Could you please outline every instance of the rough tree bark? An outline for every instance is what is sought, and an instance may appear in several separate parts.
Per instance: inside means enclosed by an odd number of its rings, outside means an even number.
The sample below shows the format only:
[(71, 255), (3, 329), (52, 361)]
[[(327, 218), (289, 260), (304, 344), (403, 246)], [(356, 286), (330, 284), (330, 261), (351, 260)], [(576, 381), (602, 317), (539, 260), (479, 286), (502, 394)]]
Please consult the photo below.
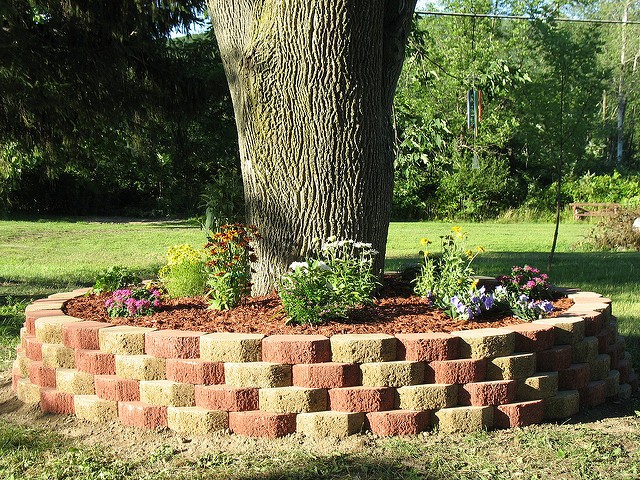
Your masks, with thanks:
[(253, 294), (265, 294), (290, 263), (308, 254), (313, 240), (333, 235), (372, 243), (380, 253), (376, 267), (379, 272), (383, 265), (391, 204), (395, 150), (395, 134), (392, 118), (393, 97), (402, 65), (405, 46), (416, 0), (207, 0), (232, 96), (238, 132), (248, 223), (256, 225), (263, 237), (257, 246), (258, 265), (253, 280)]

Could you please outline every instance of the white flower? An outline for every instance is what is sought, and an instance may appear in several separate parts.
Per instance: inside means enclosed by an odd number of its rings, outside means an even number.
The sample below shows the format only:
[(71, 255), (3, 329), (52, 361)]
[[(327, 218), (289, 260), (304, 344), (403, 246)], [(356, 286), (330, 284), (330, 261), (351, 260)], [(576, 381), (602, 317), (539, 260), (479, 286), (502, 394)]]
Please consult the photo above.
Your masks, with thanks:
[(300, 268), (305, 270), (309, 268), (309, 266), (307, 262), (293, 262), (289, 267), (290, 270), (294, 270), (294, 271)]

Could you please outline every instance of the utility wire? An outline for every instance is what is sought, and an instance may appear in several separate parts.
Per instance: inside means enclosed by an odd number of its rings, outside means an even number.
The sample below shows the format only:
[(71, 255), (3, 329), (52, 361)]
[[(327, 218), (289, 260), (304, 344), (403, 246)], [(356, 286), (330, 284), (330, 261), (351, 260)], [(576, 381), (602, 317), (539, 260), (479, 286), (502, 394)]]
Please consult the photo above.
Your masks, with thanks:
[(530, 16), (510, 15), (488, 14), (465, 13), (459, 12), (418, 11), (414, 11), (415, 15), (424, 16), (430, 15), (437, 16), (470, 17), (477, 18), (500, 19), (520, 20), (533, 21), (539, 20), (544, 21), (546, 20), (559, 22), (578, 23), (609, 24), (621, 24), (640, 25), (640, 21), (635, 21), (631, 20), (627, 21), (619, 20), (595, 19), (575, 19), (559, 17)]

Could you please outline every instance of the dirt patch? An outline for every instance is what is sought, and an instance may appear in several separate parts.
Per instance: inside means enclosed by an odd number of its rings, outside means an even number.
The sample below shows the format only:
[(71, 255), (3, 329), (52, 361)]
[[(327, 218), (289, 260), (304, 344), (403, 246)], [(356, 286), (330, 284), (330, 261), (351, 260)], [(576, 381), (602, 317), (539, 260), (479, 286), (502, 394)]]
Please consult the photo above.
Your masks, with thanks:
[[(210, 310), (204, 297), (170, 299), (166, 301), (160, 311), (150, 316), (134, 318), (108, 318), (104, 302), (111, 294), (92, 295), (69, 300), (63, 309), (67, 315), (88, 320), (101, 321), (119, 325), (131, 325), (161, 329), (170, 329), (212, 332), (261, 333), (266, 335), (287, 334), (318, 334), (328, 336), (347, 333), (385, 333), (389, 334), (410, 333), (445, 332), (483, 328), (493, 328), (523, 323), (520, 319), (507, 316), (490, 315), (475, 321), (455, 320), (430, 305), (427, 300), (413, 295), (410, 284), (398, 278), (386, 277), (384, 285), (371, 306), (364, 306), (353, 310), (347, 319), (332, 321), (319, 325), (286, 325), (286, 315), (276, 292), (266, 296), (248, 298), (245, 303), (233, 309), (225, 311)], [(553, 316), (559, 315), (573, 304), (572, 300), (563, 297), (555, 300)]]

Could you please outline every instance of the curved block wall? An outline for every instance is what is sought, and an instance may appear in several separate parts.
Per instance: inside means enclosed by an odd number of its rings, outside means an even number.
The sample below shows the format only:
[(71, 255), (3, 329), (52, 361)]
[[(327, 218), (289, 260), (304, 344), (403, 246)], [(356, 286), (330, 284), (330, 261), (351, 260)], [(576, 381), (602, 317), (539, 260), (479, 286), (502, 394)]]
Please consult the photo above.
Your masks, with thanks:
[(616, 319), (611, 314), (611, 301), (593, 292), (567, 291), (576, 303), (561, 316), (508, 327), (461, 331), (453, 333), (387, 334), (309, 335), (273, 335), (191, 332), (110, 325), (66, 316), (61, 310), (65, 300), (86, 293), (85, 288), (36, 301), (26, 308), (26, 319), (12, 372), (12, 386), (21, 402), (38, 403), (43, 411), (76, 416), (96, 422), (119, 421), (126, 425), (147, 428), (167, 427), (181, 433), (202, 435), (221, 430), (248, 436), (280, 437), (297, 431), (310, 436), (346, 436), (368, 429), (379, 435), (414, 434), (435, 426), (445, 432), (466, 432), (487, 428), (509, 428), (565, 418), (611, 399), (627, 399), (639, 385), (622, 337), (618, 336)]

